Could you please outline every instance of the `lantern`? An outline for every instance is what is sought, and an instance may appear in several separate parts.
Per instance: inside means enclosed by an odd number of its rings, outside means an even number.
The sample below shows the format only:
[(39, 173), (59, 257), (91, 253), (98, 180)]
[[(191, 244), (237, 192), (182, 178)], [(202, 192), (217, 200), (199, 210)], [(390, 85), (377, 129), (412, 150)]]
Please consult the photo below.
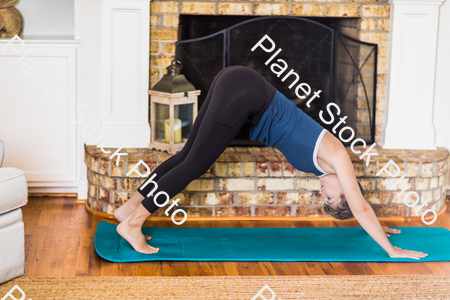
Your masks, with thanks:
[(166, 151), (172, 155), (183, 148), (188, 138), (198, 111), (198, 96), (202, 90), (196, 90), (194, 86), (180, 72), (182, 65), (180, 61), (174, 59), (167, 68), (167, 72), (159, 82), (157, 82), (153, 88), (149, 90), (150, 100), (150, 113), (151, 141), (149, 145), (150, 149), (154, 148), (158, 150)]

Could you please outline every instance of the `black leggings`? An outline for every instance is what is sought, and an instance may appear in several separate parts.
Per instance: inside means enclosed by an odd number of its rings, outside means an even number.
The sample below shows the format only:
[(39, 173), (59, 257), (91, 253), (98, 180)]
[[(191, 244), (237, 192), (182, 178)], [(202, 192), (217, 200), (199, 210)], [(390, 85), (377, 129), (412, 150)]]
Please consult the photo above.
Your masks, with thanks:
[[(155, 169), (137, 190), (144, 198), (142, 204), (152, 214), (159, 208), (154, 202), (153, 196), (162, 191), (166, 192), (171, 199), (185, 188), (190, 182), (204, 174), (223, 152), (240, 130), (247, 120), (257, 126), (264, 112), (268, 107), (275, 95), (276, 89), (261, 75), (256, 71), (248, 67), (240, 65), (236, 65), (222, 69), (215, 77), (205, 100), (195, 120), (187, 142), (180, 152), (168, 158)], [(157, 203), (161, 206), (168, 198), (161, 194), (156, 199)], [(152, 182), (157, 182), (157, 190)]]

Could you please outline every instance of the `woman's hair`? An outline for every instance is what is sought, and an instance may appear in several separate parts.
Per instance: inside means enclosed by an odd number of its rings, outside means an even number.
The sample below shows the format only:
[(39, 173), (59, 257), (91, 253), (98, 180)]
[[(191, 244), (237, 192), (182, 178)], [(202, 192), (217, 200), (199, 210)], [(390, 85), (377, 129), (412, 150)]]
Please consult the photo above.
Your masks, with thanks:
[[(341, 200), (334, 209), (333, 207), (332, 207), (326, 203), (324, 205), (324, 209), (326, 213), (337, 219), (342, 220), (348, 219), (353, 217), (353, 215), (348, 204), (344, 194), (340, 194), (342, 195), (340, 196)], [(364, 191), (360, 183), (357, 181), (358, 184), (362, 194), (364, 195)]]

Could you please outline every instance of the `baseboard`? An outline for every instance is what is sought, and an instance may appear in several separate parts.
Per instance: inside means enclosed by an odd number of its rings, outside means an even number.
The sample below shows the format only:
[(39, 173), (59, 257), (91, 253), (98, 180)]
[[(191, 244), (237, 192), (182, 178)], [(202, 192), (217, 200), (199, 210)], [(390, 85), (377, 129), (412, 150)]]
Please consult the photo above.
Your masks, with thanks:
[(71, 197), (75, 198), (77, 197), (77, 193), (28, 193), (28, 196), (31, 197)]
[(28, 193), (31, 194), (71, 194), (79, 192), (77, 187), (64, 186), (66, 187), (48, 187), (30, 186), (28, 183)]

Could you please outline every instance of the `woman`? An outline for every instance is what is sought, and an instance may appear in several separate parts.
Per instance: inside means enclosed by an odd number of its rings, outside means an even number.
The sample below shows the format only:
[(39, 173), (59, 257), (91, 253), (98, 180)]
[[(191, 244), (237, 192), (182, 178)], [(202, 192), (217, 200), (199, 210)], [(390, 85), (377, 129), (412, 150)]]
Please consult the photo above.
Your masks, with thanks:
[[(370, 236), (392, 257), (419, 259), (428, 255), (421, 252), (405, 250), (392, 246), (386, 236), (401, 231), (381, 227), (372, 208), (363, 198), (362, 189), (356, 179), (352, 163), (342, 143), (284, 96), (255, 70), (241, 65), (236, 65), (222, 69), (215, 77), (205, 101), (198, 114), (187, 142), (180, 152), (166, 160), (155, 169), (127, 202), (114, 212), (114, 216), (120, 223), (117, 227), (117, 231), (136, 251), (148, 254), (155, 253), (160, 250), (147, 244), (148, 237), (144, 236), (141, 229), (146, 219), (159, 208), (154, 202), (153, 195), (149, 193), (154, 188), (154, 184), (145, 184), (156, 173), (154, 180), (158, 185), (158, 191), (164, 191), (172, 198), (181, 191), (193, 180), (204, 174), (231, 142), (247, 120), (252, 123), (249, 139), (262, 141), (268, 146), (273, 146), (280, 150), (291, 164), (301, 171), (314, 173), (321, 181), (321, 194), (325, 200), (325, 211), (337, 219), (346, 219), (354, 216)], [(166, 197), (158, 197), (158, 204), (164, 203)]]

